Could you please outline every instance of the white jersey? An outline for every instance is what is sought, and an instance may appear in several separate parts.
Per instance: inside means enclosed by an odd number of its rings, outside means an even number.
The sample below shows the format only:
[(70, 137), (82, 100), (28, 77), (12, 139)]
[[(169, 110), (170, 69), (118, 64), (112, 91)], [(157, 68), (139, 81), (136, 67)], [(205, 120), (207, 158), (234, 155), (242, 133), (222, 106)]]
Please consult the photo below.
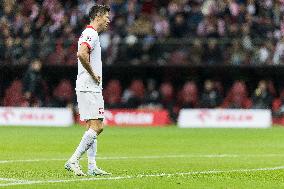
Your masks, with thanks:
[(87, 45), (90, 51), (90, 64), (94, 73), (98, 76), (100, 76), (101, 80), (100, 85), (97, 84), (87, 71), (82, 65), (79, 59), (78, 60), (78, 73), (76, 83), (76, 91), (84, 91), (101, 92), (102, 90), (102, 67), (101, 52), (101, 48), (99, 40), (98, 32), (91, 26), (87, 26), (85, 30), (82, 33), (79, 39), (78, 44), (78, 51), (81, 45)]

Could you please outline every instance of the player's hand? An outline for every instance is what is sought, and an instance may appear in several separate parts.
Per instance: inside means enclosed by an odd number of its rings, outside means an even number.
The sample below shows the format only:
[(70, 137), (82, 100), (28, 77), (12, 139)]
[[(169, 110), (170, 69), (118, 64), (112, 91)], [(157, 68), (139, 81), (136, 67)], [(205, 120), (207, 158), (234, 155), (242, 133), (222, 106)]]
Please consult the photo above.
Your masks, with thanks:
[(97, 84), (100, 85), (101, 79), (101, 77), (99, 76), (95, 76), (94, 79)]

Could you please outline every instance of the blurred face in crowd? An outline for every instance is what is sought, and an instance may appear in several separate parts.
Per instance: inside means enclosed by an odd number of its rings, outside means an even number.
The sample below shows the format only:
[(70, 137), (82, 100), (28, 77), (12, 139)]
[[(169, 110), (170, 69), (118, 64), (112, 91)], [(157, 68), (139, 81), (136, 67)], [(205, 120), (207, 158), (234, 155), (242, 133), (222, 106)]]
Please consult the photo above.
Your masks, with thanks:
[(41, 69), (42, 65), (40, 61), (38, 60), (37, 60), (33, 62), (32, 65), (32, 69), (37, 72), (39, 72)]
[(12, 6), (4, 6), (4, 13), (8, 15), (12, 12)]
[(147, 86), (148, 90), (150, 91), (154, 90), (156, 85), (155, 80), (151, 79), (149, 81), (148, 79)]
[(204, 84), (204, 87), (206, 91), (211, 91), (214, 87), (213, 82), (210, 80), (206, 80)]
[(179, 24), (180, 25), (184, 23), (184, 17), (181, 15), (177, 15), (175, 18), (176, 25), (177, 24)]
[(267, 87), (267, 83), (266, 82), (262, 80), (262, 81), (259, 82), (258, 88), (262, 91), (266, 91)]
[(242, 33), (247, 34), (251, 33), (250, 32), (250, 28), (248, 24), (243, 24), (242, 27)]
[(12, 37), (9, 37), (6, 41), (5, 39), (5, 44), (6, 48), (11, 48), (13, 45), (14, 41)]
[(209, 39), (208, 42), (208, 48), (211, 49), (215, 49), (217, 46), (217, 40), (213, 39)]

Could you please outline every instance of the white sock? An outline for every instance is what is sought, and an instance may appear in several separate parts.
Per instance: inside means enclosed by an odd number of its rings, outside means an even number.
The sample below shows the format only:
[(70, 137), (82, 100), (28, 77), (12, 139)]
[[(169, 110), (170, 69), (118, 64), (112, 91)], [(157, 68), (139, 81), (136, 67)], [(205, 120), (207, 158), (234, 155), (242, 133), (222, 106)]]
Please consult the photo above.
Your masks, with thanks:
[(86, 131), (82, 138), (80, 143), (74, 153), (71, 157), (69, 161), (72, 162), (78, 161), (86, 151), (90, 148), (97, 136), (97, 133), (92, 129), (88, 129), (90, 130)]
[(96, 166), (96, 161), (97, 145), (97, 138), (95, 138), (93, 143), (89, 149), (87, 150), (88, 160), (88, 169), (89, 171), (93, 171)]

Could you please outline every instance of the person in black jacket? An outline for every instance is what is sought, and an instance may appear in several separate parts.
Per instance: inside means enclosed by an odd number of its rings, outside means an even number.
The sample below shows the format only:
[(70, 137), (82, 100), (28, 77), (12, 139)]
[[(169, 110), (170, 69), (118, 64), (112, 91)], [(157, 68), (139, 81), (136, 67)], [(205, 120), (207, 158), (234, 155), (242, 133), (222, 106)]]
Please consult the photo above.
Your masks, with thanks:
[(32, 61), (28, 69), (25, 73), (23, 79), (23, 90), (25, 98), (28, 100), (30, 106), (44, 106), (45, 102), (44, 97), (45, 96), (43, 90), (42, 79), (41, 72), (42, 64), (40, 60), (36, 59), (37, 60)]
[(256, 88), (254, 93), (252, 97), (253, 104), (253, 108), (258, 109), (270, 109), (272, 106), (273, 96), (269, 90), (268, 87), (267, 81), (263, 80), (259, 81), (257, 88)]
[(200, 103), (202, 108), (214, 108), (219, 107), (222, 101), (222, 97), (220, 93), (216, 88), (214, 85), (214, 82), (210, 80), (206, 80), (204, 83), (204, 90), (201, 96), (201, 101)]

